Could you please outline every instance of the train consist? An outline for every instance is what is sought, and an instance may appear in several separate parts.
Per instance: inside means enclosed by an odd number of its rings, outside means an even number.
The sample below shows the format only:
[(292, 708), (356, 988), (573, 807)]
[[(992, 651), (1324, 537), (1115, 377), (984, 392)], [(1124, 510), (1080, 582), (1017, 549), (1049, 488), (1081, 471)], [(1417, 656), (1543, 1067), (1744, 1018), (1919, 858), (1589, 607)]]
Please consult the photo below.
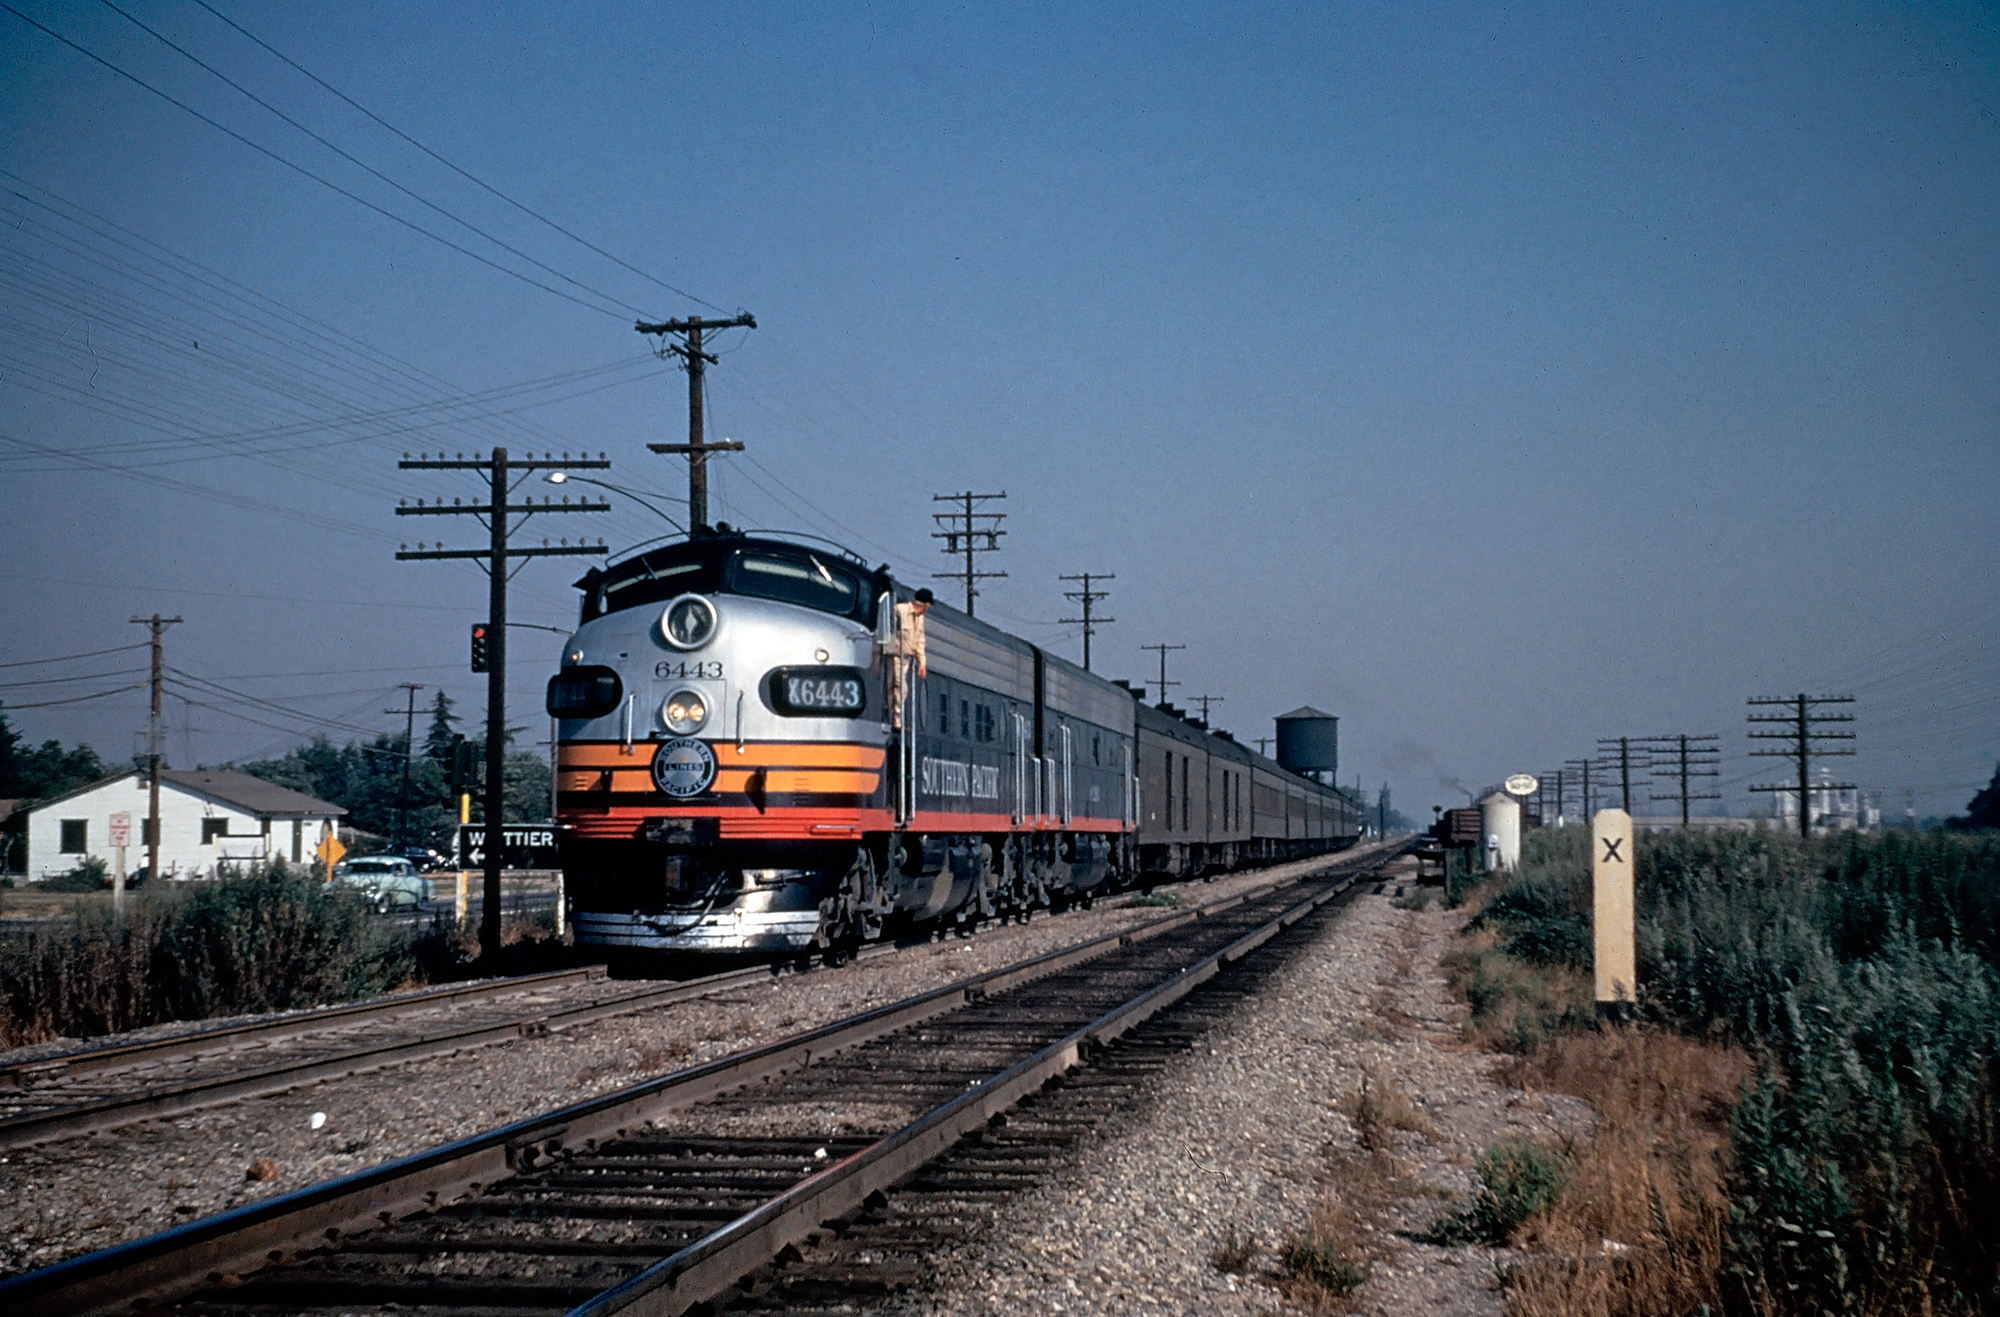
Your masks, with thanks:
[[(956, 923), (1080, 901), (1110, 889), (1341, 849), (1360, 833), (1355, 805), (1331, 785), (1333, 720), (1308, 709), (1279, 721), (1283, 766), (1196, 720), (941, 604), (844, 551), (723, 528), (633, 555), (582, 578), (582, 619), (548, 688), (547, 711), (558, 720), (558, 810), (565, 875), (578, 941), (628, 953), (795, 952), (874, 939), (901, 925)], [(1285, 737), (1305, 749), (1287, 759)]]

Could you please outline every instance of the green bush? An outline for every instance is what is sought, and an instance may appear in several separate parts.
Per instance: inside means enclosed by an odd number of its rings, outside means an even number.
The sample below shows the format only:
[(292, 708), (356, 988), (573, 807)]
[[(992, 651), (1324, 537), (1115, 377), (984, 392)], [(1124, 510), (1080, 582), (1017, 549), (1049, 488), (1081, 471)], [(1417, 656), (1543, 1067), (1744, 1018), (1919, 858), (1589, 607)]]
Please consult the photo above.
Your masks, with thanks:
[(245, 876), (185, 885), (172, 884), (135, 894), (124, 913), (95, 908), (8, 938), (0, 946), (0, 1045), (15, 1045), (59, 1036), (90, 1037), (167, 1021), (305, 1007), (380, 993), (409, 979), (415, 966), (409, 934), (371, 919), (363, 896), (278, 864)]
[(1567, 1185), (1572, 1170), (1569, 1158), (1537, 1142), (1511, 1137), (1491, 1145), (1475, 1160), (1481, 1186), (1471, 1207), (1436, 1224), (1427, 1237), (1430, 1242), (1448, 1245), (1471, 1243), (1505, 1245), (1530, 1217), (1552, 1205)]
[(39, 883), (40, 890), (59, 893), (89, 893), (107, 890), (112, 886), (107, 863), (101, 858), (89, 857), (65, 873), (54, 875)]
[[(1754, 1312), (2000, 1311), (2000, 855), (2000, 838), (1945, 834), (1799, 839), (1782, 835), (1674, 832), (1641, 837), (1636, 869), (1640, 1014), (1662, 1026), (1743, 1045), (1761, 1059), (1761, 1071), (1733, 1116), (1729, 1256), (1739, 1304)], [(1460, 976), (1476, 1017), (1505, 1009), (1537, 1028), (1583, 1026), (1583, 1022), (1529, 1011), (1535, 967), (1573, 971), (1589, 964), (1590, 879), (1582, 829), (1530, 834), (1520, 871), (1491, 894), (1478, 922), (1498, 934), (1497, 947)]]

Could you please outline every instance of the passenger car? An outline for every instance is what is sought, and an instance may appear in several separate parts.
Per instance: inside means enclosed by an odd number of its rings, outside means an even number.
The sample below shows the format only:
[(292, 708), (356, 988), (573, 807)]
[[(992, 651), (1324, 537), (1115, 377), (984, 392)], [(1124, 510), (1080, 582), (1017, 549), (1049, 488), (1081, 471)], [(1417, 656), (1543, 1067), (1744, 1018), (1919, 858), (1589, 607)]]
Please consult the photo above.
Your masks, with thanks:
[(347, 859), (334, 867), (333, 882), (363, 891), (380, 912), (403, 906), (416, 910), (432, 897), (432, 883), (420, 875), (415, 865), (405, 857), (384, 855)]

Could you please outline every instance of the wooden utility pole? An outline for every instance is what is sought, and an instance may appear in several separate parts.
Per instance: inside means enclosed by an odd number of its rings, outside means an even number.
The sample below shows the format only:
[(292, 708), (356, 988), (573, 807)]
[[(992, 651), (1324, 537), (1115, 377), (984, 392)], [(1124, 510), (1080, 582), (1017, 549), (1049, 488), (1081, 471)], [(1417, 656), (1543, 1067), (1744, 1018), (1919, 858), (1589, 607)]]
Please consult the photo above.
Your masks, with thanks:
[[(1205, 695), (1187, 697), (1190, 705), (1199, 704), (1201, 709), (1201, 719), (1205, 725), (1209, 722), (1211, 705), (1226, 702), (1224, 697)], [(1359, 787), (1357, 782), (1357, 792)]]
[[(1632, 767), (1632, 738), (1622, 736), (1615, 738), (1598, 738), (1598, 745), (1608, 768), (1612, 750), (1615, 745), (1621, 789), (1621, 808), (1630, 816), (1632, 809), (1631, 771)], [(1650, 768), (1649, 764), (1642, 761), (1641, 768)]]
[[(161, 827), (160, 806), (160, 776), (163, 754), (162, 692), (163, 688), (163, 634), (166, 627), (184, 622), (180, 616), (166, 618), (157, 613), (147, 617), (132, 617), (131, 624), (147, 625), (150, 629), (151, 672), (150, 683), (150, 716), (148, 728), (148, 777), (149, 806), (146, 826), (147, 862), (147, 882), (158, 880)], [(114, 902), (122, 898), (122, 875), (114, 895)]]
[(1664, 757), (1657, 757), (1649, 750), (1650, 775), (1676, 785), (1666, 794), (1649, 795), (1652, 801), (1679, 801), (1682, 828), (1689, 827), (1691, 819), (1691, 802), (1699, 800), (1720, 800), (1719, 792), (1695, 790), (1692, 784), (1698, 779), (1719, 779), (1719, 756), (1718, 737), (1713, 734), (1698, 735), (1676, 734), (1669, 736), (1643, 738), (1650, 744), (1663, 749)]
[(1565, 768), (1575, 767), (1580, 774), (1581, 807), (1583, 819), (1588, 820), (1593, 816), (1593, 804), (1590, 777), (1591, 761), (1587, 759), (1565, 761)]
[[(1800, 835), (1808, 839), (1812, 834), (1810, 766), (1814, 757), (1854, 756), (1853, 748), (1826, 749), (1819, 743), (1833, 740), (1852, 741), (1855, 733), (1816, 731), (1817, 726), (1830, 723), (1852, 723), (1852, 714), (1821, 714), (1813, 711), (1822, 705), (1855, 703), (1855, 697), (1849, 695), (1813, 697), (1802, 692), (1792, 697), (1752, 698), (1747, 703), (1751, 706), (1784, 706), (1791, 712), (1769, 715), (1751, 714), (1747, 720), (1752, 724), (1785, 724), (1788, 731), (1750, 731), (1750, 740), (1776, 740), (1792, 742), (1789, 749), (1752, 749), (1751, 756), (1785, 758), (1795, 760)], [(1752, 785), (1749, 791), (1766, 793), (1791, 792), (1791, 785)], [(1854, 783), (1826, 783), (1819, 788), (1826, 791), (1855, 790)]]
[(1144, 684), (1157, 684), (1159, 688), (1158, 704), (1165, 705), (1168, 687), (1181, 685), (1179, 681), (1169, 681), (1167, 677), (1167, 658), (1169, 651), (1183, 650), (1188, 647), (1184, 644), (1170, 644), (1162, 643), (1140, 647), (1144, 650), (1157, 652), (1159, 656), (1159, 669), (1160, 675), (1157, 682), (1149, 682)]
[[(941, 551), (950, 556), (964, 555), (964, 570), (932, 574), (934, 579), (963, 580), (965, 588), (965, 610), (968, 616), (974, 615), (974, 601), (978, 594), (976, 580), (1003, 578), (1008, 573), (977, 571), (974, 554), (998, 551), (998, 537), (1008, 533), (998, 528), (1006, 513), (976, 511), (978, 504), (1007, 498), (1006, 492), (983, 494), (967, 491), (959, 494), (933, 495), (933, 502), (963, 503), (963, 510), (932, 514), (941, 529), (932, 533), (932, 537), (947, 541)], [(984, 527), (977, 525), (981, 520), (990, 523)]]
[(385, 714), (392, 715), (396, 712), (406, 712), (406, 730), (404, 762), (398, 802), (397, 844), (399, 849), (408, 847), (407, 817), (413, 746), (414, 712), (414, 695), (425, 687), (412, 683), (398, 683), (406, 691), (407, 703), (405, 711), (385, 710)]
[(1114, 580), (1116, 575), (1085, 573), (1070, 575), (1060, 575), (1058, 580), (1080, 582), (1081, 590), (1064, 592), (1064, 598), (1080, 602), (1082, 616), (1078, 618), (1063, 618), (1058, 620), (1065, 625), (1081, 623), (1083, 630), (1083, 665), (1086, 671), (1091, 671), (1091, 641), (1097, 627), (1102, 624), (1115, 622), (1115, 618), (1094, 616), (1092, 610), (1095, 603), (1108, 597), (1108, 591), (1092, 591), (1092, 583)]
[(513, 547), (509, 535), (534, 514), (609, 511), (607, 502), (555, 503), (547, 495), (541, 505), (528, 500), (512, 504), (510, 474), (541, 469), (607, 469), (610, 464), (602, 454), (596, 459), (548, 454), (510, 458), (507, 449), (495, 447), (489, 458), (403, 457), (399, 469), (482, 471), (489, 477), (489, 502), (482, 504), (406, 503), (395, 508), (397, 515), (474, 515), (486, 519), (490, 543), (485, 549), (447, 549), (439, 545), (400, 548), (397, 560), (470, 560), (478, 562), (489, 576), (489, 613), (487, 629), (487, 705), (484, 874), (480, 953), (489, 957), (500, 947), (503, 855), (504, 777), (506, 722), (507, 585), (511, 577), (510, 560), (547, 556), (602, 555), (608, 551), (601, 540), (595, 546), (586, 543)]
[(755, 317), (746, 312), (727, 319), (706, 319), (697, 316), (656, 323), (638, 322), (635, 327), (641, 334), (661, 336), (681, 335), (680, 343), (663, 343), (659, 352), (681, 358), (689, 380), (689, 441), (684, 444), (647, 444), (649, 451), (666, 454), (686, 454), (689, 462), (689, 530), (709, 525), (708, 503), (707, 454), (717, 451), (742, 451), (745, 445), (738, 441), (707, 442), (705, 438), (705, 368), (719, 359), (703, 350), (704, 332), (735, 328), (756, 328)]

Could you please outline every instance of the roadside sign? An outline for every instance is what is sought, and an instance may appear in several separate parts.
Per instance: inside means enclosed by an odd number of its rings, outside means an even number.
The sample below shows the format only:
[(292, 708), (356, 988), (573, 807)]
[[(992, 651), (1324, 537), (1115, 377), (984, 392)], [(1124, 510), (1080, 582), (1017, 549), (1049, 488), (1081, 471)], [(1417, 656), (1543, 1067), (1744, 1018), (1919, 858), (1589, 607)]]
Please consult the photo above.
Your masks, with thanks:
[(1526, 796), (1534, 794), (1540, 785), (1539, 780), (1531, 774), (1520, 773), (1509, 776), (1504, 783), (1504, 790), (1509, 794), (1516, 796)]
[(109, 845), (114, 848), (125, 848), (131, 844), (132, 818), (130, 812), (119, 812), (109, 815)]
[(317, 847), (315, 853), (319, 859), (330, 865), (339, 862), (346, 853), (347, 849), (338, 839), (336, 835), (329, 833)]
[[(549, 824), (521, 824), (502, 826), (502, 865), (509, 869), (552, 869), (560, 866), (557, 826)], [(482, 824), (464, 824), (458, 830), (456, 851), (458, 864), (465, 869), (483, 869), (487, 828)]]

